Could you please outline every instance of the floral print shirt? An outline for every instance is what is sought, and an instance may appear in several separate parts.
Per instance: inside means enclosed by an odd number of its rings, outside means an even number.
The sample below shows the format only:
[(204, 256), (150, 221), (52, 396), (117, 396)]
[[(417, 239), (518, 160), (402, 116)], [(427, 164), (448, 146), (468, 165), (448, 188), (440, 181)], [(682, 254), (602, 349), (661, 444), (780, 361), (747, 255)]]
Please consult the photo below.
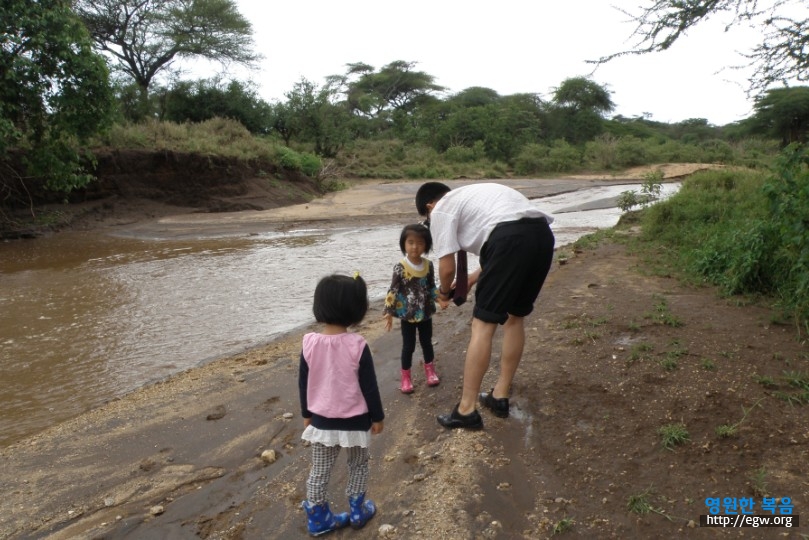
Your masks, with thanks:
[(435, 282), (435, 273), (433, 263), (426, 258), (422, 258), (423, 263), (421, 271), (414, 268), (407, 258), (404, 258), (394, 266), (392, 281), (385, 300), (384, 312), (409, 322), (417, 323), (430, 318), (437, 311), (435, 302), (438, 293)]

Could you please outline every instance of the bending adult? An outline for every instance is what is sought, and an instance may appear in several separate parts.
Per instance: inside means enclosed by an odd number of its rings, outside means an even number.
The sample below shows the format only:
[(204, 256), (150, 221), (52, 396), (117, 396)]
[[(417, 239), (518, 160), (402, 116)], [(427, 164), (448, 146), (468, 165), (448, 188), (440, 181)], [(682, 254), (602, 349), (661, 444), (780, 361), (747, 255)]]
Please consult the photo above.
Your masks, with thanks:
[[(479, 255), (480, 269), (469, 275), (469, 286), (476, 285), (471, 335), (464, 364), (463, 389), (460, 401), (451, 412), (437, 417), (438, 423), (447, 428), (481, 429), (484, 423), (476, 407), (477, 401), (500, 418), (508, 417), (511, 385), (521, 359), (525, 341), (524, 318), (530, 314), (551, 266), (555, 240), (549, 225), (554, 219), (534, 206), (524, 195), (509, 187), (494, 183), (475, 183), (452, 190), (441, 182), (427, 182), (420, 187), (415, 198), (418, 214), (427, 218), (433, 239), (433, 252), (438, 261), (439, 289), (438, 302), (443, 310), (449, 305), (456, 271), (456, 252), (465, 251)], [(493, 337), (499, 324), (504, 328), (498, 380), (490, 392), (480, 393), (481, 385), (491, 359)]]

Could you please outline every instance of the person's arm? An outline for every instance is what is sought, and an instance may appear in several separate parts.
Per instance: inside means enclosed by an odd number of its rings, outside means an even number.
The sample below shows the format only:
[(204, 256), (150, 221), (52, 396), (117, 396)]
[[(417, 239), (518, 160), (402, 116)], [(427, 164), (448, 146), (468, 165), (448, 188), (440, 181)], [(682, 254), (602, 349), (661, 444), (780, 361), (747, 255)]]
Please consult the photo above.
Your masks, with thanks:
[(379, 391), (372, 357), (369, 346), (366, 343), (360, 359), (358, 372), (360, 388), (369, 410), (372, 423), (377, 424), (381, 424), (385, 416), (380, 394)]
[(307, 393), (308, 385), (308, 375), (309, 371), (307, 362), (305, 361), (303, 353), (301, 353), (299, 363), (299, 372), (298, 381), (301, 412), (304, 419), (304, 427), (308, 426), (311, 420), (312, 413), (308, 409), (308, 397)]
[(442, 310), (448, 306), (450, 301), (451, 287), (454, 280), (456, 268), (455, 253), (450, 253), (440, 258), (438, 262), (438, 300)]
[(396, 296), (401, 287), (402, 263), (396, 263), (391, 280), (391, 284), (386, 295), (384, 306), (384, 313), (390, 315), (395, 315), (396, 305), (395, 307), (396, 300)]
[(438, 296), (438, 288), (436, 284), (436, 270), (435, 266), (431, 260), (429, 263), (428, 281), (427, 285), (428, 289), (426, 296), (426, 300), (430, 305), (431, 309), (435, 309), (435, 302)]

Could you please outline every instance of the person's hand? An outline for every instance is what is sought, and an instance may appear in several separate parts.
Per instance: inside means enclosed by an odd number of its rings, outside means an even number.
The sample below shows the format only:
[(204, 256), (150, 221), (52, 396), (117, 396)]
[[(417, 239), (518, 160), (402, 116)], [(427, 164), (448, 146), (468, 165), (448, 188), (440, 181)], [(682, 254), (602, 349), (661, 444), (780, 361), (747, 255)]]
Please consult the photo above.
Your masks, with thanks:
[(451, 301), (450, 298), (446, 297), (439, 296), (437, 299), (437, 302), (441, 309), (444, 310), (449, 306)]
[(478, 268), (478, 269), (472, 272), (468, 275), (468, 286), (470, 290), (475, 285), (479, 278), (482, 268)]
[(382, 421), (378, 422), (373, 422), (371, 428), (371, 433), (374, 435), (380, 434), (383, 431), (384, 427), (384, 423), (385, 422)]
[(389, 332), (392, 328), (392, 315), (390, 314), (384, 314), (383, 317), (385, 320), (385, 330)]

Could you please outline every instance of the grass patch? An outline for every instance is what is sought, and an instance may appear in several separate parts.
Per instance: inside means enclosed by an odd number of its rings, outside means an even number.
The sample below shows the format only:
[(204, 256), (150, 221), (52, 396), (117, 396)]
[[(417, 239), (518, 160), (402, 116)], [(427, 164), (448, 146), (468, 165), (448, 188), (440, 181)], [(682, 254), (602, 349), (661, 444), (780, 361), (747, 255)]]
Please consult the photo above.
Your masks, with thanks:
[(576, 522), (571, 518), (565, 518), (554, 524), (552, 530), (552, 535), (562, 534), (563, 533), (571, 530)]
[(658, 429), (658, 433), (661, 437), (661, 443), (664, 449), (673, 450), (675, 446), (681, 445), (688, 441), (690, 437), (685, 425), (681, 423), (674, 423), (665, 425)]
[(764, 398), (758, 400), (755, 404), (748, 409), (745, 409), (742, 405), (743, 416), (739, 421), (733, 424), (727, 424), (718, 426), (715, 430), (716, 435), (720, 438), (731, 438), (737, 436), (739, 426), (743, 423), (751, 411), (759, 405)]
[(655, 295), (657, 302), (654, 307), (654, 312), (646, 315), (646, 318), (651, 319), (654, 323), (672, 327), (680, 327), (685, 324), (671, 312), (667, 300), (659, 295)]
[(709, 371), (713, 371), (717, 368), (713, 360), (709, 358), (703, 358), (701, 362), (701, 366), (704, 370)]
[(767, 471), (762, 467), (755, 470), (749, 475), (750, 484), (753, 494), (757, 497), (763, 497), (767, 496), (769, 491), (766, 479), (767, 477)]
[(644, 515), (650, 513), (656, 513), (670, 520), (672, 519), (661, 509), (654, 506), (651, 501), (651, 487), (638, 494), (629, 496), (627, 504), (627, 508), (629, 512)]

